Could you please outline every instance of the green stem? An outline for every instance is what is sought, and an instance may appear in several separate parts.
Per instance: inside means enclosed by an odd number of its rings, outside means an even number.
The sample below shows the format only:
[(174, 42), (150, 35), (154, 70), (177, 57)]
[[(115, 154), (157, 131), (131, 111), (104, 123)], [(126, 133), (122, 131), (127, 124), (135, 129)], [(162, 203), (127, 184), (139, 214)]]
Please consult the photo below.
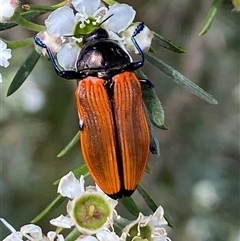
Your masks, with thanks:
[(75, 229), (74, 229), (69, 233), (65, 239), (65, 241), (73, 241), (77, 239), (81, 234), (77, 229), (76, 227)]
[(20, 16), (19, 17), (15, 19), (15, 23), (16, 23), (22, 26), (27, 29), (32, 30), (38, 32), (43, 31), (47, 28), (45, 26), (36, 24), (27, 20), (24, 18)]
[(104, 0), (102, 1), (106, 3), (110, 6), (111, 6), (119, 2), (112, 0)]
[(17, 41), (12, 41), (2, 40), (7, 43), (8, 48), (13, 49), (14, 49), (27, 46), (33, 44), (33, 38), (31, 38), (33, 37)]
[(67, 1), (64, 1), (55, 5), (50, 6), (46, 5), (42, 5), (30, 4), (24, 4), (22, 5), (22, 9), (27, 11), (32, 10), (38, 10), (53, 11), (60, 7), (65, 6), (67, 3)]
[(56, 7), (44, 5), (28, 4), (23, 4), (22, 7), (22, 9), (26, 11), (33, 10), (42, 10), (49, 11), (53, 11), (57, 9)]
[(210, 9), (206, 18), (200, 31), (199, 36), (203, 35), (207, 32), (211, 25), (217, 12), (217, 11), (223, 0), (214, 0), (214, 1)]
[(56, 9), (63, 6), (67, 5), (69, 1), (67, 0), (65, 0), (61, 2), (52, 6), (53, 7), (57, 8)]
[(51, 211), (60, 205), (65, 199), (65, 198), (60, 195), (58, 195), (44, 210), (31, 221), (32, 224), (34, 224), (38, 222), (46, 216)]

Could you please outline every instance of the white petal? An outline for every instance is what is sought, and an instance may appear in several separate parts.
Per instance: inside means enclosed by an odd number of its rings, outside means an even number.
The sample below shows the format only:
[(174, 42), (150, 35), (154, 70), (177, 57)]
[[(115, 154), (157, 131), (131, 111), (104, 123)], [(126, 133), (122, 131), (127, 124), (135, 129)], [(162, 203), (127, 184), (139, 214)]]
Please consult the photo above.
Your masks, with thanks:
[(126, 29), (133, 21), (135, 17), (136, 11), (130, 6), (126, 4), (114, 4), (109, 10), (105, 17), (103, 18), (105, 19), (112, 14), (114, 15), (108, 20), (106, 24), (109, 29), (110, 30), (116, 32), (120, 32)]
[(32, 224), (27, 224), (29, 225), (25, 225), (21, 227), (20, 232), (24, 237), (29, 238), (29, 237), (31, 238), (38, 239), (36, 240), (42, 239), (43, 236), (41, 228), (39, 226)]
[(71, 228), (74, 224), (73, 220), (71, 218), (61, 215), (60, 216), (54, 219), (50, 220), (50, 223), (55, 226), (65, 228)]
[(2, 74), (0, 72), (0, 83), (2, 83)]
[(64, 241), (64, 239), (63, 235), (59, 234), (57, 234), (57, 233), (53, 231), (49, 231), (47, 234), (48, 239), (51, 241)]
[(100, 0), (72, 0), (72, 3), (74, 7), (79, 13), (84, 13), (82, 14), (86, 13), (88, 15), (92, 15), (98, 8), (100, 4)]
[(87, 236), (76, 240), (76, 241), (80, 240), (78, 241), (98, 241), (95, 237), (91, 236)]
[(5, 68), (9, 66), (9, 63), (8, 58), (9, 60), (12, 56), (11, 51), (11, 49), (7, 49), (7, 46), (5, 42), (0, 39), (0, 54), (1, 52), (0, 59), (0, 66), (6, 67)]
[(13, 16), (14, 12), (18, 5), (17, 1), (3, 0), (1, 0), (0, 6), (1, 12), (0, 18), (0, 22), (4, 22), (8, 20)]
[(58, 52), (57, 55), (58, 63), (66, 70), (71, 70), (75, 69), (75, 66), (78, 56), (80, 50), (78, 46), (75, 44), (65, 43)]
[(15, 232), (6, 237), (3, 241), (23, 241), (23, 239), (21, 237), (19, 232)]
[(47, 28), (47, 31), (56, 37), (60, 37), (64, 35), (69, 35), (73, 34), (74, 26), (74, 13), (72, 9), (66, 6), (62, 7), (61, 7), (51, 13), (47, 19), (45, 20), (45, 24)]
[[(58, 52), (62, 44), (61, 38), (59, 37), (55, 37), (47, 31), (42, 31), (44, 32), (39, 32), (37, 35), (43, 43), (45, 43), (50, 49), (53, 53), (54, 54)], [(41, 49), (46, 51), (46, 49), (42, 48)]]
[(99, 241), (117, 241), (121, 239), (116, 235), (116, 233), (114, 232), (109, 231), (111, 230), (106, 229), (104, 230), (102, 230), (96, 234), (97, 237)]
[[(148, 51), (149, 47), (150, 48), (153, 36), (152, 32), (150, 30), (147, 26), (144, 26), (143, 30), (138, 33), (135, 37), (136, 40), (138, 44), (142, 51)], [(133, 43), (131, 38), (133, 33), (136, 29), (139, 23), (140, 22), (137, 22), (135, 23), (122, 33), (123, 39), (124, 39), (124, 43), (129, 51), (134, 51), (137, 55), (138, 53), (138, 51)]]
[(163, 206), (159, 206), (152, 216), (151, 221), (154, 226), (168, 225), (166, 224), (168, 224), (164, 217), (164, 211), (162, 207)]
[(13, 226), (8, 223), (4, 218), (0, 218), (0, 220), (12, 233), (16, 232), (16, 231)]
[(62, 196), (67, 197), (71, 199), (75, 198), (76, 197), (81, 193), (84, 191), (84, 187), (76, 178), (72, 172), (69, 172), (68, 174), (61, 178), (60, 183), (59, 181), (58, 191), (56, 191), (62, 195)]

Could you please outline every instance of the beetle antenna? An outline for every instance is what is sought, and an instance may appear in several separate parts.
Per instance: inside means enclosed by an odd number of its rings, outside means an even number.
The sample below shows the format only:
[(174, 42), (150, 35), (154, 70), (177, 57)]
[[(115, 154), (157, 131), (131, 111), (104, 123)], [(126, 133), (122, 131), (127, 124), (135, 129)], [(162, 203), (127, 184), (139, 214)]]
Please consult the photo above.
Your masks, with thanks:
[(110, 15), (100, 23), (99, 23), (98, 27), (99, 27), (110, 18), (115, 14), (112, 14)]
[(136, 40), (135, 37), (143, 30), (145, 26), (143, 22), (140, 22), (137, 26), (135, 30), (132, 35), (131, 39), (134, 45), (138, 51), (140, 55), (142, 58), (142, 62), (144, 62), (144, 55), (142, 50)]
[(79, 38), (77, 37), (83, 36), (83, 37), (87, 35), (85, 34), (80, 34), (74, 35), (75, 34), (71, 35), (64, 35), (64, 37), (74, 37)]
[(132, 67), (130, 68), (136, 69), (134, 70), (138, 69), (144, 65), (144, 63), (145, 59), (144, 54), (141, 48), (137, 42), (135, 38), (144, 28), (145, 26), (143, 22), (140, 22), (137, 26), (135, 30), (132, 35), (131, 39), (134, 45), (138, 51), (141, 58), (142, 58), (141, 61), (136, 62), (132, 62), (130, 66)]

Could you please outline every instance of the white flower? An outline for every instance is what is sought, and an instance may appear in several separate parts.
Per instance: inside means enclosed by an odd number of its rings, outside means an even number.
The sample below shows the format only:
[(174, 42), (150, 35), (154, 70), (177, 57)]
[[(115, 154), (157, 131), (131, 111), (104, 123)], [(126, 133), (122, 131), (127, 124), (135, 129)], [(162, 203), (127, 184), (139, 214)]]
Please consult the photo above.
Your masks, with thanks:
[(48, 232), (47, 237), (43, 235), (41, 228), (39, 226), (32, 224), (25, 225), (20, 228), (20, 231), (16, 231), (5, 219), (1, 218), (0, 219), (5, 226), (11, 231), (11, 234), (6, 237), (3, 241), (23, 241), (26, 239), (30, 241), (64, 241), (64, 240), (63, 236), (56, 233), (52, 231)]
[(66, 216), (60, 215), (60, 216), (54, 219), (50, 220), (50, 222), (52, 225), (64, 228), (70, 228), (75, 225), (74, 224), (74, 223), (72, 219)]
[(97, 233), (96, 232), (96, 237), (91, 236), (87, 235), (83, 235), (79, 237), (76, 241), (120, 241), (120, 237), (118, 237), (116, 233), (111, 231), (108, 229), (104, 229), (102, 230)]
[(78, 196), (85, 191), (84, 184), (85, 183), (84, 178), (82, 175), (79, 180), (77, 179), (73, 173), (73, 172), (70, 171), (69, 173), (61, 178), (59, 183), (57, 192), (61, 194), (63, 197), (67, 197), (70, 199), (72, 199)]
[[(8, 58), (9, 60), (12, 56), (11, 53), (11, 49), (7, 49), (7, 44), (3, 41), (0, 39), (0, 54), (1, 52), (0, 59), (0, 66), (2, 66), (6, 68), (8, 67), (10, 63), (9, 64)], [(0, 72), (0, 84), (2, 81), (2, 76)]]
[(63, 196), (67, 197), (70, 199), (67, 205), (67, 211), (69, 216), (64, 216), (62, 215), (57, 218), (50, 221), (50, 223), (59, 227), (69, 228), (75, 225), (80, 232), (86, 234), (95, 234), (103, 229), (111, 226), (113, 222), (113, 214), (117, 212), (114, 209), (118, 202), (112, 199), (105, 194), (97, 187), (90, 186), (85, 189), (84, 186), (84, 178), (82, 175), (78, 181), (72, 172), (70, 172), (60, 180), (58, 188), (58, 192)]
[[(153, 36), (152, 32), (150, 30), (147, 26), (144, 26), (143, 30), (139, 33), (137, 34), (135, 38), (138, 44), (143, 51), (148, 51), (149, 47), (150, 48)], [(131, 40), (132, 35), (136, 28), (139, 23), (137, 22), (136, 22), (126, 30), (123, 33), (123, 42), (126, 46), (127, 50), (132, 51), (134, 51), (137, 55), (138, 51)]]
[(147, 216), (145, 216), (141, 213), (139, 213), (138, 219), (132, 222), (123, 229), (123, 234), (122, 232), (121, 240), (125, 241), (126, 240), (138, 240), (138, 237), (141, 241), (142, 240), (162, 241), (172, 241), (167, 237), (167, 233), (166, 230), (162, 226), (167, 224), (167, 222), (164, 217), (164, 211), (163, 209), (160, 205), (153, 215)]
[(57, 233), (53, 231), (49, 231), (47, 234), (47, 239), (48, 237), (49, 241), (64, 241), (64, 239), (63, 235), (59, 234), (57, 234)]
[[(60, 38), (59, 37), (55, 37), (52, 35), (47, 31), (41, 31), (43, 32), (39, 32), (37, 35), (41, 40), (43, 43), (47, 45), (50, 50), (51, 50), (53, 54), (56, 54), (58, 52), (62, 45), (62, 42)], [(48, 57), (48, 56), (47, 52), (45, 48), (41, 48), (39, 45), (35, 44), (35, 49), (38, 53), (43, 54), (43, 55)]]
[(59, 8), (51, 13), (48, 18), (45, 22), (47, 30), (52, 36), (57, 37), (61, 37), (63, 41), (63, 44), (61, 48), (57, 53), (57, 59), (59, 64), (65, 69), (75, 69), (75, 65), (81, 46), (82, 36), (87, 34), (91, 32), (103, 21), (112, 14), (112, 16), (100, 26), (104, 28), (111, 34), (111, 32), (118, 33), (126, 29), (132, 22), (135, 16), (135, 10), (130, 6), (126, 4), (114, 4), (109, 10), (106, 6), (100, 7), (100, 0), (72, 0), (72, 4), (77, 12), (75, 15), (73, 9), (66, 6)]
[(9, 20), (13, 15), (15, 11), (16, 8), (18, 7), (19, 1), (15, 0), (1, 0), (0, 5), (1, 12), (0, 17), (0, 22), (5, 22)]
[(98, 240), (101, 241), (120, 241), (120, 236), (119, 238), (115, 232), (111, 232), (109, 229), (105, 229), (100, 231), (96, 234)]

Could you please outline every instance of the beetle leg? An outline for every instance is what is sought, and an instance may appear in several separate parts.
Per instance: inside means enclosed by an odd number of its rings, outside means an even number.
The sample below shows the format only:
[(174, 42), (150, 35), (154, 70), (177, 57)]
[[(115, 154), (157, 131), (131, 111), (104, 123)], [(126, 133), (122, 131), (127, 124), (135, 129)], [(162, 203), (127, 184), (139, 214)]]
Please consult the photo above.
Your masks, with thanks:
[(148, 85), (149, 88), (154, 88), (154, 85), (150, 80), (146, 79), (139, 79), (140, 82), (144, 84)]
[(65, 71), (60, 69), (56, 61), (52, 52), (48, 46), (41, 41), (39, 37), (35, 36), (34, 39), (36, 44), (43, 48), (45, 48), (47, 52), (53, 66), (56, 72), (59, 76), (64, 78), (67, 79), (82, 79), (86, 77), (86, 75), (84, 73), (82, 74), (78, 72), (71, 70), (67, 70)]

